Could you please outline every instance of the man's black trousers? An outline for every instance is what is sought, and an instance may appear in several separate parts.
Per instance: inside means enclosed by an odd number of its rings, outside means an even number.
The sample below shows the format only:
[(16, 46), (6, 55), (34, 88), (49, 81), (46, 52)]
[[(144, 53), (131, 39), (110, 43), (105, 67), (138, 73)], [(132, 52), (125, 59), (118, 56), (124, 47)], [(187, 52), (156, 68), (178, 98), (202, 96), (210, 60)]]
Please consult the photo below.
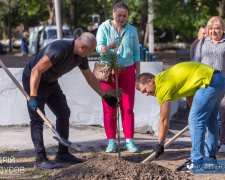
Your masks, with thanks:
[[(66, 98), (61, 89), (58, 83), (58, 81), (55, 82), (50, 84), (42, 83), (40, 82), (38, 90), (38, 107), (45, 115), (44, 107), (46, 103), (50, 109), (54, 114), (56, 117), (56, 129), (62, 138), (68, 139), (69, 135), (69, 124), (70, 110), (67, 103)], [(44, 144), (43, 135), (43, 126), (44, 122), (37, 112), (32, 111), (28, 105), (28, 110), (30, 117), (31, 137), (35, 148), (36, 160), (37, 161), (39, 162), (44, 160), (47, 158), (46, 155)], [(25, 91), (30, 95), (30, 78), (23, 74), (22, 80)], [(62, 154), (68, 152), (68, 147), (59, 144), (58, 151), (58, 153)]]

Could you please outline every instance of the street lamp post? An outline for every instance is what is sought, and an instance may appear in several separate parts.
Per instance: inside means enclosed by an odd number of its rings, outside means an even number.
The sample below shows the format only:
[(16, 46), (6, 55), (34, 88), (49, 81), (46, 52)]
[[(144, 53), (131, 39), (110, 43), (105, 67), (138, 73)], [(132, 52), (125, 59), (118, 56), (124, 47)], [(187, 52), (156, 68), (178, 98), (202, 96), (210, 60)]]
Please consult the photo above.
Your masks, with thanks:
[(62, 31), (61, 16), (61, 10), (60, 12), (61, 7), (60, 0), (55, 0), (55, 13), (56, 19), (57, 33), (57, 39), (62, 39)]

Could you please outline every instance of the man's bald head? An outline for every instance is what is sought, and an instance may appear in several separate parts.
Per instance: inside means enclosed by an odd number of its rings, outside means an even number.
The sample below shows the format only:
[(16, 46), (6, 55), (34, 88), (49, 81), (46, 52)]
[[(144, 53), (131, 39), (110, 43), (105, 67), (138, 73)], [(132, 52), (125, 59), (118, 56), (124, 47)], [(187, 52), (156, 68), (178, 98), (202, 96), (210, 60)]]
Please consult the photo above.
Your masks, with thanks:
[(86, 33), (82, 33), (80, 37), (75, 40), (74, 53), (75, 54), (77, 54), (81, 56), (81, 57), (85, 57), (85, 56), (89, 55), (95, 50), (97, 43), (96, 39), (94, 35), (88, 32), (84, 32)]
[(92, 33), (86, 32), (84, 33), (82, 33), (80, 37), (77, 39), (80, 43), (81, 44), (85, 45), (87, 47), (92, 47), (94, 44), (96, 47), (97, 42), (95, 37)]

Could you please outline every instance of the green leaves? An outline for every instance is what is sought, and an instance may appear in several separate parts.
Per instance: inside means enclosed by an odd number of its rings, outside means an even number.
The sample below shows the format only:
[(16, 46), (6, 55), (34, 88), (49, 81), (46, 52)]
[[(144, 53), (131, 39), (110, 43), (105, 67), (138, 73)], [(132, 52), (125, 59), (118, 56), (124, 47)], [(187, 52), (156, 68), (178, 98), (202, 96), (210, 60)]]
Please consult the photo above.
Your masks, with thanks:
[(119, 97), (118, 98), (120, 102), (121, 97), (123, 93), (123, 89), (122, 88), (118, 88), (117, 90), (115, 89), (113, 89), (110, 87), (107, 88), (107, 93), (111, 96)]
[[(106, 53), (108, 54), (103, 54), (100, 56), (100, 60), (102, 64), (101, 66), (104, 67), (107, 65), (107, 68), (103, 71), (102, 72), (106, 73), (112, 71), (116, 74), (116, 79), (114, 80), (117, 84), (118, 82), (118, 77), (119, 73), (123, 70), (125, 70), (125, 67), (118, 62), (118, 55), (114, 53)], [(108, 88), (108, 94), (110, 95), (114, 95), (112, 96), (118, 97), (119, 101), (121, 97), (121, 96), (123, 92), (122, 88), (118, 88), (118, 86), (115, 90), (110, 88), (109, 86)]]
[(155, 13), (154, 26), (155, 26), (162, 29), (167, 29), (173, 32), (173, 37), (175, 37), (177, 33), (178, 34), (182, 37), (184, 37), (179, 40), (182, 41), (186, 41), (190, 38), (197, 37), (197, 32), (200, 26), (205, 25), (211, 16), (219, 15), (218, 14), (217, 8), (219, 5), (219, 1), (211, 0), (191, 0), (186, 3), (182, 0), (155, 0), (153, 5), (154, 13)]
[(114, 53), (109, 53), (105, 54), (102, 54), (100, 57), (100, 59), (101, 63), (109, 65), (108, 66), (107, 72), (113, 70), (118, 74), (122, 71), (120, 70), (124, 70), (126, 68), (121, 64), (119, 64), (118, 60), (117, 62), (118, 55), (117, 55)]

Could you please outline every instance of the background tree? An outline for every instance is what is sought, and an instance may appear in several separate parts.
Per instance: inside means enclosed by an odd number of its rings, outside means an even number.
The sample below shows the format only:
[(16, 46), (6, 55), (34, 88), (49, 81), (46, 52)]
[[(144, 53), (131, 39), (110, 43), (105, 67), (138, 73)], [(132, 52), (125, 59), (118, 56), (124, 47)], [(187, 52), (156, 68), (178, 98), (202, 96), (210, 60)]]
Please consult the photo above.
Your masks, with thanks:
[(225, 0), (221, 0), (219, 3), (219, 17), (220, 15), (223, 19), (225, 16), (224, 12), (225, 8)]
[(47, 8), (49, 12), (49, 15), (48, 24), (51, 25), (55, 24), (56, 20), (55, 19), (55, 8), (54, 1), (48, 0), (47, 1)]
[(22, 31), (26, 32), (24, 31), (29, 31), (28, 20), (27, 5), (30, 1), (31, 3), (31, 0), (21, 0), (19, 4), (18, 3), (18, 8), (20, 8), (22, 12), (20, 13), (23, 14), (23, 20), (24, 30)]
[[(183, 42), (192, 42), (196, 37), (198, 26), (205, 25), (211, 16), (219, 15), (225, 18), (224, 12), (225, 6), (224, 4), (225, 0), (172, 0), (168, 1), (162, 0), (153, 0), (154, 4), (153, 5), (155, 15), (154, 24), (155, 38), (157, 41), (158, 32), (165, 32), (170, 33), (170, 40), (174, 42), (180, 41)], [(10, 2), (10, 25), (12, 28), (12, 33), (14, 37), (19, 38), (22, 34), (23, 31), (39, 24), (55, 24), (54, 0), (0, 0), (1, 11), (0, 12), (0, 39), (9, 39), (9, 15), (8, 2)], [(101, 23), (107, 19), (112, 19), (112, 11), (114, 4), (120, 2), (120, 0), (61, 0), (62, 8), (62, 24), (66, 24), (69, 25), (72, 31), (76, 28), (80, 27), (87, 31), (87, 27), (92, 24), (91, 16), (95, 14), (99, 14)], [(136, 1), (132, 0), (122, 0), (127, 4), (131, 11), (129, 17), (128, 22), (134, 26), (135, 26), (138, 31), (140, 43), (143, 43), (143, 38), (144, 36), (148, 13), (147, 0), (140, 0)], [(19, 31), (16, 27), (21, 26), (23, 24), (23, 30), (21, 27)]]
[(186, 2), (183, 0), (172, 0), (168, 1), (162, 0), (154, 0), (154, 2), (153, 6), (155, 15), (154, 24), (157, 27), (161, 29), (168, 29), (172, 32), (173, 38), (174, 39), (176, 39), (176, 36), (179, 35), (179, 41), (186, 41), (191, 42), (196, 36), (198, 28), (202, 25), (206, 25), (206, 24), (208, 20), (211, 16), (219, 15), (218, 11), (217, 9), (219, 5), (219, 1), (217, 0), (190, 0)]
[(106, 0), (102, 0), (104, 8), (104, 15), (106, 21), (108, 18), (108, 14), (107, 7)]
[(12, 8), (16, 5), (16, 1), (10, 0), (6, 1), (8, 0), (4, 0), (4, 1), (7, 5), (6, 4), (7, 8), (7, 15), (8, 35), (9, 42), (8, 47), (9, 45), (9, 50), (11, 53), (12, 49), (12, 34), (11, 36), (12, 32), (11, 19), (11, 14)]
[(141, 3), (141, 12), (140, 23), (138, 29), (139, 41), (142, 45), (144, 42), (144, 38), (146, 31), (145, 33), (146, 28), (146, 24), (148, 16), (147, 17), (148, 13), (148, 0), (143, 0)]
[(116, 3), (121, 2), (121, 0), (113, 0), (113, 5), (118, 4)]
[(72, 29), (78, 28), (77, 27), (77, 0), (71, 0), (70, 11), (69, 10), (70, 15), (71, 19), (70, 17), (69, 27)]
[(11, 38), (11, 2), (13, 1), (9, 0), (8, 1), (8, 22), (9, 36), (9, 51), (11, 52), (12, 51)]
[[(85, 0), (77, 0), (73, 1), (67, 0), (63, 0), (62, 3), (63, 12), (62, 17), (62, 24), (66, 24), (71, 26), (71, 30), (73, 31), (74, 29), (79, 27), (84, 29), (86, 32), (87, 30), (88, 25), (91, 25), (92, 23), (91, 15), (95, 14), (99, 14), (102, 20), (104, 19), (104, 15), (103, 6), (102, 0), (91, 0), (93, 1)], [(75, 11), (76, 12), (71, 12), (67, 10), (70, 9), (71, 3), (75, 3), (73, 4)], [(67, 23), (72, 21), (70, 21), (71, 17), (73, 20), (72, 25), (70, 24)], [(79, 8), (77, 8), (77, 5), (79, 5)]]
[[(46, 22), (49, 18), (49, 13), (47, 7), (47, 1), (39, 0), (20, 0), (22, 1), (13, 0), (7, 1), (9, 0), (0, 0), (1, 11), (0, 12), (0, 39), (7, 38), (9, 39), (9, 30), (7, 27), (9, 26), (8, 17), (8, 2), (11, 2), (10, 9), (10, 25), (12, 28), (12, 32), (14, 32), (14, 35), (17, 39), (21, 36), (22, 32), (29, 29), (29, 25), (31, 27), (41, 23)], [(22, 23), (24, 27), (20, 32), (15, 32), (16, 27), (21, 25)]]

